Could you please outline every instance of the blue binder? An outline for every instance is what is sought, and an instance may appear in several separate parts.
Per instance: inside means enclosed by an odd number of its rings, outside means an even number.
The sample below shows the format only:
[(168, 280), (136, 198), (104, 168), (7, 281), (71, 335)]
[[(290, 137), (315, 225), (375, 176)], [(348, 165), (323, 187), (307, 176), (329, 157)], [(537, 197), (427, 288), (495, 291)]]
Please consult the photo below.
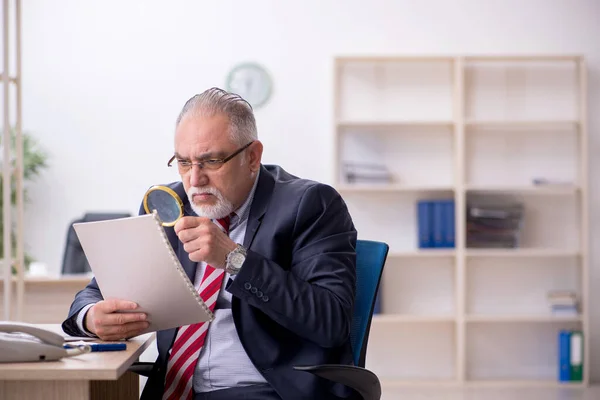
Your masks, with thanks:
[(559, 332), (558, 361), (559, 367), (558, 376), (558, 380), (562, 382), (570, 381), (570, 345), (571, 333), (566, 330), (562, 330)]
[(446, 247), (445, 242), (447, 225), (446, 227), (446, 217), (445, 215), (446, 211), (445, 200), (433, 200), (432, 203), (432, 247), (439, 248)]
[(443, 203), (443, 210), (442, 214), (444, 219), (443, 226), (444, 226), (443, 231), (444, 238), (443, 241), (443, 247), (451, 248), (455, 247), (455, 200), (448, 200)]
[(428, 200), (421, 200), (417, 202), (417, 224), (418, 246), (420, 248), (433, 248), (433, 202)]

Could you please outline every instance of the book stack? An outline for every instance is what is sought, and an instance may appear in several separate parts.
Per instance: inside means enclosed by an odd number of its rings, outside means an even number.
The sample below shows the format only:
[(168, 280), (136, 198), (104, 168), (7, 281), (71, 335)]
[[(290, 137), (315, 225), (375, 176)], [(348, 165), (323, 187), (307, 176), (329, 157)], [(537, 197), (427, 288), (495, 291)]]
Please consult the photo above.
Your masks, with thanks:
[(392, 176), (388, 169), (385, 165), (377, 164), (356, 163), (346, 162), (343, 167), (343, 171), (345, 176), (346, 182), (353, 184), (360, 183), (366, 183), (370, 184), (374, 183), (389, 184), (392, 180)]
[(558, 337), (558, 380), (561, 382), (575, 382), (583, 380), (583, 332), (576, 330), (560, 330)]
[(468, 248), (514, 248), (519, 247), (519, 236), (523, 220), (524, 208), (522, 204), (505, 204), (497, 203), (493, 204), (477, 203), (472, 202), (467, 204), (466, 239)]
[(455, 203), (454, 199), (427, 199), (417, 201), (417, 226), (418, 248), (455, 248)]
[(551, 308), (551, 312), (553, 315), (568, 316), (578, 316), (578, 303), (577, 298), (575, 293), (571, 291), (550, 291), (547, 296)]

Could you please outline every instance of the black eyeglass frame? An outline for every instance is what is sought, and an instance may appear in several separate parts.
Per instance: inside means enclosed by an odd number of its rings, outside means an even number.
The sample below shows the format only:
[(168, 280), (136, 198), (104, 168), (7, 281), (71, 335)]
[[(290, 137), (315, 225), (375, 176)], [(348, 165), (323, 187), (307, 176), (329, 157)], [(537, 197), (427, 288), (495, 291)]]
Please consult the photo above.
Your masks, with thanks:
[[(224, 158), (218, 159), (209, 159), (207, 160), (194, 162), (181, 160), (185, 162), (184, 167), (189, 167), (190, 171), (194, 165), (198, 165), (202, 169), (204, 169), (206, 163), (211, 162), (218, 167), (214, 170), (221, 168), (225, 163), (229, 161), (242, 152), (256, 141), (251, 141), (228, 156)], [(167, 164), (168, 167), (172, 167), (173, 160), (176, 160), (176, 155), (173, 155), (169, 160)], [(178, 159), (178, 164), (182, 164), (179, 161)], [(209, 170), (212, 168), (208, 168)]]

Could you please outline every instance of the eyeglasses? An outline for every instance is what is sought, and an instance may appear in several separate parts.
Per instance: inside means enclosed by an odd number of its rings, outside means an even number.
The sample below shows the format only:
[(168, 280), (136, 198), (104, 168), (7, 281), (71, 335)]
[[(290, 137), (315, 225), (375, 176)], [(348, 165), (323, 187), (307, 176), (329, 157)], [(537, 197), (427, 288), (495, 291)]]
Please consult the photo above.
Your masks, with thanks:
[(171, 157), (167, 164), (168, 167), (172, 167), (173, 161), (176, 161), (180, 174), (184, 174), (190, 171), (194, 165), (200, 166), (198, 168), (209, 170), (218, 170), (224, 164), (232, 159), (254, 143), (252, 140), (251, 142), (240, 148), (230, 155), (224, 158), (216, 159), (210, 159), (194, 162), (189, 160), (177, 159), (175, 155)]

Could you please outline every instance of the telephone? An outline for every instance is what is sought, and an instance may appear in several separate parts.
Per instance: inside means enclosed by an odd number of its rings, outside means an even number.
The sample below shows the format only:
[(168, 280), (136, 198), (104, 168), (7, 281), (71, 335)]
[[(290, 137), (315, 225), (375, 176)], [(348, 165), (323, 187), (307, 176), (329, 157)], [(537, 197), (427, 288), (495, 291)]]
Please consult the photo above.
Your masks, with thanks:
[(64, 348), (65, 340), (63, 336), (54, 332), (43, 329), (31, 324), (19, 322), (0, 321), (0, 363), (19, 362), (46, 361), (55, 361), (64, 357), (68, 357), (90, 352), (92, 348), (88, 345), (82, 345), (72, 348)]

